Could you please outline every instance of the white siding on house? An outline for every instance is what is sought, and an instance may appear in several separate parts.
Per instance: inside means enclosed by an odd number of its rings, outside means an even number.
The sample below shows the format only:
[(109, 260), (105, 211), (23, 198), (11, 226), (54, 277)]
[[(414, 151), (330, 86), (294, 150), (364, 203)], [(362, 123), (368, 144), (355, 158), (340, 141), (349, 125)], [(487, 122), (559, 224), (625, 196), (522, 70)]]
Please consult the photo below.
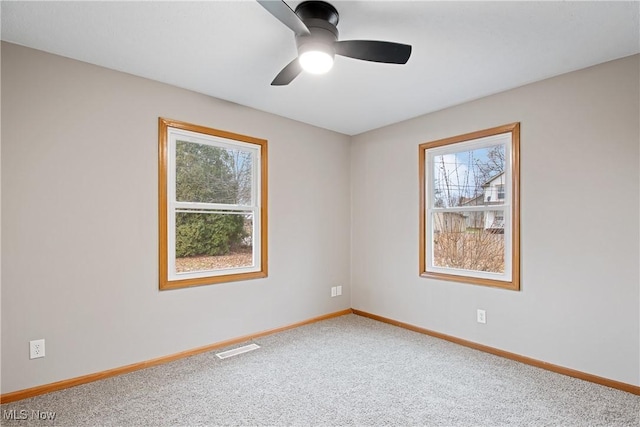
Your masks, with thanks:
[(504, 200), (505, 181), (505, 175), (506, 174), (502, 173), (497, 176), (485, 184), (483, 188), (484, 192), (483, 191), (484, 202), (487, 204), (500, 202), (501, 204)]

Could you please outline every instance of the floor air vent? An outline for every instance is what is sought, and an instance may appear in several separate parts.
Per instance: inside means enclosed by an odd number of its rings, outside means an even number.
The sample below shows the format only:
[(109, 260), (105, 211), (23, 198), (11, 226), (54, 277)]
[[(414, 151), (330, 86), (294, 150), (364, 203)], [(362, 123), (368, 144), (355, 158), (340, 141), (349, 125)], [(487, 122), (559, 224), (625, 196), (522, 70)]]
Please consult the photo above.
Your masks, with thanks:
[(256, 344), (252, 344), (240, 347), (230, 350), (219, 353), (216, 354), (217, 357), (221, 359), (225, 359), (234, 356), (254, 350), (259, 348), (261, 347)]

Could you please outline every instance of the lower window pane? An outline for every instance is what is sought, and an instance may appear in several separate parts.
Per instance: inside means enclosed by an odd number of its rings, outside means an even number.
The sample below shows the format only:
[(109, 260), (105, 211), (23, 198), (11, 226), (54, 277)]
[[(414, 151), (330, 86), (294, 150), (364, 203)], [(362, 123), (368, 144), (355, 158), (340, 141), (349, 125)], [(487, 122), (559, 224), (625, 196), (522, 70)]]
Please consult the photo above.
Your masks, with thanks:
[(252, 245), (253, 219), (251, 214), (236, 213), (188, 212), (176, 212), (175, 243), (176, 273), (180, 273), (249, 267), (253, 266), (253, 249)]
[(504, 220), (504, 213), (501, 209), (496, 211), (458, 212), (437, 212), (433, 214), (433, 267), (439, 267), (498, 273), (504, 273), (505, 263)]

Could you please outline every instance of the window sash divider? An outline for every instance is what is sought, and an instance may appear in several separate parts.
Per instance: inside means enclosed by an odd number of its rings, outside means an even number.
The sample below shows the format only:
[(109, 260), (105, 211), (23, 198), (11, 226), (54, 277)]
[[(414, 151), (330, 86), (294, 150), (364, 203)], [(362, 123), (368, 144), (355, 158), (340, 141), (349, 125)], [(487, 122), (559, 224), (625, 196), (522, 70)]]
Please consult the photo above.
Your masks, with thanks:
[(229, 210), (195, 210), (181, 209), (177, 209), (173, 211), (176, 213), (206, 214), (214, 214), (237, 215), (253, 215), (256, 213), (252, 210), (241, 211)]
[(481, 212), (501, 210), (506, 210), (510, 209), (510, 204), (496, 204), (494, 205), (483, 205), (464, 207), (449, 207), (445, 208), (435, 207), (429, 207), (428, 211), (433, 213), (440, 212), (476, 212), (483, 211)]
[(172, 202), (171, 205), (174, 209), (204, 210), (214, 210), (237, 211), (251, 211), (260, 207), (251, 205), (224, 204), (214, 203), (206, 203), (184, 202)]

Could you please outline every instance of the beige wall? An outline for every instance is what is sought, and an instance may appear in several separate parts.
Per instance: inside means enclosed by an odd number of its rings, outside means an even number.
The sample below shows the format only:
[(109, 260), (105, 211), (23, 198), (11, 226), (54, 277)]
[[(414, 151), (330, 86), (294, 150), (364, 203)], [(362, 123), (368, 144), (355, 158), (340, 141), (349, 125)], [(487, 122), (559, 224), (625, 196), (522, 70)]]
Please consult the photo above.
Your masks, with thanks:
[[(352, 307), (526, 356), (635, 385), (640, 385), (639, 169), (640, 151), (639, 115), (639, 59), (636, 55), (516, 89), (353, 137), (351, 153), (352, 203)], [(521, 230), (522, 288), (520, 292), (418, 278), (418, 144), (517, 121), (521, 123)], [(476, 309), (486, 309), (487, 324), (476, 323)]]
[[(516, 89), (351, 138), (185, 90), (9, 44), (2, 44), (2, 217), (2, 393), (105, 370), (292, 323), (326, 313), (352, 307), (560, 365), (640, 386), (639, 200), (639, 56), (627, 58)], [(157, 290), (157, 116), (191, 122), (269, 140), (269, 277), (265, 279), (163, 292)], [(522, 292), (515, 292), (418, 278), (418, 143), (516, 121), (522, 123)], [(28, 340), (46, 338), (46, 358), (29, 361)], [(487, 325), (475, 323), (476, 308), (487, 309)], [(330, 298), (330, 286), (345, 285), (343, 298)], [(616, 221), (607, 221), (614, 208)]]
[[(10, 44), (2, 44), (2, 393), (105, 370), (285, 325), (349, 307), (349, 228), (350, 224), (349, 137), (181, 89)], [(157, 237), (157, 117), (161, 116), (267, 139), (269, 146), (269, 277), (264, 279), (171, 291), (158, 292)], [(46, 358), (28, 360), (28, 340), (46, 338)], [(343, 297), (330, 298), (330, 287), (343, 284)]]

